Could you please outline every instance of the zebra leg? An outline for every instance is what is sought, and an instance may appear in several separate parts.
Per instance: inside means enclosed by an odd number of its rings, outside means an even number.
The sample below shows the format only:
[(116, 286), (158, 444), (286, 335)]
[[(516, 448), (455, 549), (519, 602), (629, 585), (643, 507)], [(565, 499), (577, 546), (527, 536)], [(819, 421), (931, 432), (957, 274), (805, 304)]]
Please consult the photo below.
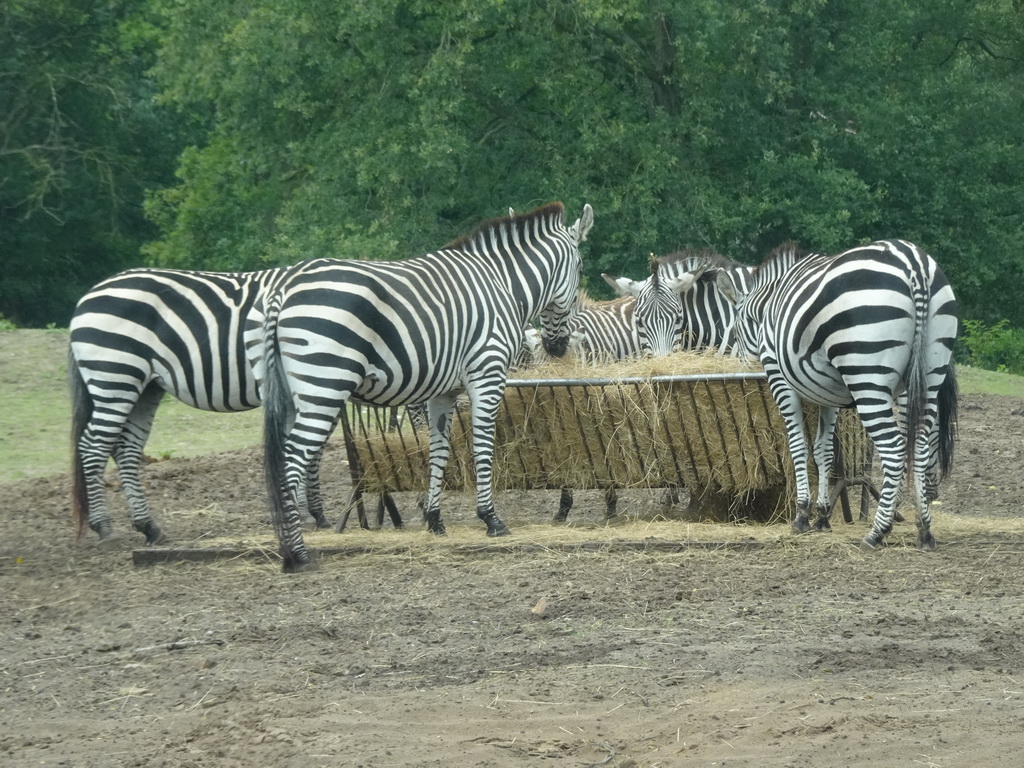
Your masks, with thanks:
[(88, 502), (88, 525), (103, 540), (110, 538), (114, 533), (107, 503), (104, 479), (104, 471), (115, 446), (111, 444), (110, 436), (88, 426), (79, 443), (79, 456)]
[(264, 412), (264, 459), (270, 496), (272, 518), (280, 544), (283, 572), (294, 573), (315, 568), (315, 562), (303, 539), (300, 514), (310, 482), (310, 469), (317, 461), (339, 418), (349, 392), (323, 393), (308, 411), (294, 412), (294, 401), (281, 382), (275, 380), (265, 389)]
[(928, 403), (923, 425), (915, 445), (913, 478), (916, 504), (916, 524), (918, 531), (917, 548), (927, 551), (935, 551), (936, 543), (931, 528), (930, 502), (938, 496), (938, 485), (940, 474), (938, 466), (938, 445), (939, 435), (936, 404), (931, 399)]
[(321, 490), (320, 471), (323, 454), (322, 449), (310, 463), (305, 491), (305, 498), (306, 508), (310, 516), (315, 520), (316, 528), (321, 529), (331, 528), (331, 524), (325, 514)]
[(125, 417), (108, 412), (103, 414), (102, 429), (97, 425), (98, 419), (93, 418), (85, 428), (78, 444), (78, 456), (88, 507), (87, 521), (90, 528), (98, 534), (101, 540), (109, 539), (114, 533), (107, 502), (104, 474), (108, 461), (121, 440)]
[(428, 530), (437, 535), (446, 535), (446, 530), (441, 518), (440, 505), (440, 494), (444, 470), (450, 454), (450, 432), (456, 401), (456, 394), (448, 394), (430, 400), (427, 404), (427, 414), (430, 440), (429, 453), (429, 478), (427, 495), (424, 504), (424, 517)]
[(839, 409), (822, 405), (819, 409), (818, 429), (814, 447), (815, 462), (818, 474), (818, 493), (816, 506), (817, 518), (814, 524), (814, 528), (819, 531), (831, 531), (830, 519), (831, 509), (829, 503), (830, 493), (829, 489), (832, 465), (834, 460), (834, 443), (833, 439)]
[(559, 507), (552, 521), (554, 523), (565, 523), (574, 503), (573, 493), (572, 489), (564, 487), (560, 489)]
[(796, 509), (792, 527), (793, 533), (806, 533), (811, 530), (809, 515), (811, 503), (808, 468), (808, 456), (802, 404), (800, 398), (786, 382), (778, 368), (769, 358), (764, 357), (764, 366), (772, 393), (781, 413), (786, 428), (789, 451), (793, 465), (796, 489)]
[(510, 533), (506, 525), (494, 511), (492, 481), (495, 424), (498, 410), (504, 390), (504, 368), (499, 375), (476, 381), (469, 388), (473, 434), (473, 450), (475, 461), (478, 518), (486, 524), (488, 537), (504, 536)]
[(153, 517), (141, 483), (140, 470), (144, 447), (151, 432), (154, 417), (164, 393), (158, 386), (150, 385), (141, 395), (126, 422), (121, 438), (113, 452), (113, 457), (116, 463), (127, 502), (131, 511), (134, 528), (145, 535), (147, 544), (153, 545), (165, 542), (165, 536)]
[(861, 543), (861, 550), (873, 551), (892, 529), (895, 511), (900, 499), (906, 462), (906, 441), (903, 431), (898, 424), (892, 409), (892, 401), (879, 405), (879, 394), (876, 390), (870, 400), (856, 402), (857, 410), (863, 424), (877, 451), (883, 474), (882, 486), (879, 493), (879, 500), (872, 527)]
[(930, 504), (931, 500), (929, 487), (935, 488), (938, 484), (930, 484), (928, 474), (931, 448), (928, 431), (923, 431), (917, 442), (915, 457), (914, 481), (916, 504), (916, 524), (918, 532), (917, 548), (927, 551), (933, 551), (937, 548), (934, 536), (931, 531), (931, 523)]

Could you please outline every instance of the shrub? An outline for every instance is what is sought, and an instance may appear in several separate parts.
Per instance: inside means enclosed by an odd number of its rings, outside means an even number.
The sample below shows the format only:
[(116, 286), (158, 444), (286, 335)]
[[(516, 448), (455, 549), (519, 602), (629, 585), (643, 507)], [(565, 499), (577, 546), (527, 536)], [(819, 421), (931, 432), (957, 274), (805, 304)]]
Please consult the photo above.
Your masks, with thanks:
[(1007, 320), (1003, 319), (991, 326), (977, 320), (966, 320), (962, 322), (956, 349), (956, 358), (958, 362), (985, 369), (1016, 374), (1024, 374), (1024, 330), (1011, 327)]

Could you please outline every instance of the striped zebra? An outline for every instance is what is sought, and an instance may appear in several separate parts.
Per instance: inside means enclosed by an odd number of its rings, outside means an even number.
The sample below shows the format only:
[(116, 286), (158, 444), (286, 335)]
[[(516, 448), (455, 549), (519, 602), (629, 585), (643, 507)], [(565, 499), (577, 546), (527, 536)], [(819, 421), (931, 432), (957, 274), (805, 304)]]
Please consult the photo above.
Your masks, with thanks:
[(606, 301), (596, 301), (581, 291), (579, 298), (579, 308), (572, 325), (572, 334), (570, 338), (570, 349), (579, 360), (591, 365), (609, 363), (640, 356), (640, 343), (634, 322), (635, 299), (631, 297), (619, 298)]
[(264, 373), (264, 452), (268, 489), (285, 572), (301, 570), (313, 563), (299, 527), (298, 496), (312, 463), (331, 433), (347, 400), (389, 406), (427, 402), (430, 435), (429, 488), (424, 512), (429, 531), (443, 535), (439, 498), (443, 472), (449, 456), (449, 432), (457, 396), (465, 390), (470, 401), (477, 488), (477, 513), (491, 537), (509, 533), (494, 511), (491, 485), (494, 423), (510, 365), (521, 346), (524, 328), (539, 316), (544, 350), (559, 357), (566, 352), (582, 265), (578, 249), (594, 222), (590, 205), (570, 228), (564, 224), (564, 205), (555, 202), (529, 213), (492, 220), (440, 250), (421, 257), (394, 262), (316, 259), (294, 266), (250, 316), (246, 336), (253, 368)]
[[(737, 300), (737, 332), (743, 348), (761, 357), (774, 398), (784, 418), (797, 481), (797, 505), (793, 528), (798, 533), (810, 530), (810, 496), (807, 447), (803, 424), (802, 400), (820, 405), (814, 456), (819, 474), (816, 529), (828, 529), (828, 478), (833, 455), (833, 434), (839, 407), (854, 406), (881, 459), (883, 482), (873, 526), (861, 543), (863, 550), (875, 549), (891, 529), (906, 470), (912, 473), (917, 507), (918, 548), (934, 550), (929, 504), (937, 495), (938, 482), (951, 469), (957, 406), (957, 387), (951, 353), (957, 331), (956, 301), (948, 280), (933, 258), (915, 245), (901, 240), (888, 240), (850, 249), (837, 255), (814, 254), (794, 261), (790, 255), (771, 257), (756, 272), (752, 288), (743, 295), (726, 279), (721, 288)], [(897, 417), (894, 405), (902, 396), (906, 411)]]
[[(198, 409), (238, 413), (261, 405), (256, 378), (246, 358), (242, 335), (245, 315), (284, 269), (242, 273), (227, 273), (150, 269), (124, 271), (96, 285), (79, 301), (70, 324), (69, 376), (72, 402), (73, 508), (81, 537), (87, 524), (104, 540), (113, 534), (104, 485), (104, 471), (110, 457), (114, 457), (135, 528), (153, 545), (165, 537), (152, 515), (140, 481), (140, 463), (158, 405), (165, 392)], [(308, 508), (320, 528), (328, 525), (320, 500), (318, 470), (310, 472)]]
[[(636, 308), (641, 299), (632, 295), (606, 301), (595, 301), (581, 292), (579, 300), (579, 310), (574, 320), (570, 347), (579, 359), (591, 365), (611, 363), (640, 356), (646, 348), (651, 354), (660, 355), (668, 354), (673, 349), (677, 335), (675, 327), (669, 324), (639, 328), (636, 322)], [(673, 276), (669, 282), (671, 291), (686, 292), (703, 273), (705, 265), (696, 263), (693, 270)], [(561, 487), (558, 509), (553, 519), (555, 523), (565, 522), (574, 504), (573, 490)], [(618, 494), (614, 487), (605, 488), (606, 518), (613, 518), (617, 511)], [(614, 278), (604, 275), (606, 281), (616, 286), (619, 280), (624, 285), (639, 285), (627, 278)]]
[(642, 346), (657, 354), (667, 354), (665, 338), (688, 351), (716, 348), (720, 354), (731, 353), (735, 345), (734, 325), (735, 307), (718, 289), (717, 274), (725, 271), (740, 288), (748, 288), (753, 269), (709, 250), (684, 250), (651, 260), (651, 276), (641, 281), (605, 276), (606, 281), (621, 295), (636, 297), (636, 324), (643, 338)]

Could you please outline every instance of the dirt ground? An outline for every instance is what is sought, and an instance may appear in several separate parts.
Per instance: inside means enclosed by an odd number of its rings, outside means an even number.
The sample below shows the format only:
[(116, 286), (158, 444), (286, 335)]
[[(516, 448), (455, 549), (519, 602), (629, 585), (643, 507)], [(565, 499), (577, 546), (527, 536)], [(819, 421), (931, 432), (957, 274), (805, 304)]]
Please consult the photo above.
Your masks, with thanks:
[[(609, 541), (600, 547), (539, 546), (556, 502), (554, 493), (502, 497), (499, 511), (513, 528), (515, 548), (489, 548), (465, 504), (448, 504), (444, 516), (453, 535), (438, 542), (420, 529), (316, 534), (313, 545), (362, 542), (365, 553), (324, 558), (316, 572), (286, 577), (271, 557), (136, 567), (131, 552), (142, 546), (113, 487), (116, 540), (100, 545), (91, 533), (80, 546), (73, 542), (66, 475), (5, 485), (0, 550), (0, 766), (195, 768), (201, 767), (434, 766), (963, 766), (1019, 764), (1024, 713), (1024, 526), (1020, 525), (1024, 400), (966, 395), (962, 401), (957, 465), (936, 508), (937, 553), (916, 552), (912, 522), (900, 524), (883, 551), (865, 556), (856, 547), (867, 523), (837, 524), (834, 533), (792, 537), (783, 526), (742, 530), (653, 521), (652, 494), (631, 494), (619, 506), (629, 519), (619, 532), (633, 547), (598, 538), (602, 504), (595, 494), (583, 495), (574, 513), (576, 541)], [(172, 459), (147, 466), (146, 481), (156, 515), (176, 544), (196, 547), (217, 537), (269, 541), (260, 468), (254, 451), (190, 459)], [(748, 542), (749, 547), (671, 550), (638, 547), (654, 532), (669, 539)], [(329, 500), (337, 513), (349, 496), (338, 449), (325, 460)]]

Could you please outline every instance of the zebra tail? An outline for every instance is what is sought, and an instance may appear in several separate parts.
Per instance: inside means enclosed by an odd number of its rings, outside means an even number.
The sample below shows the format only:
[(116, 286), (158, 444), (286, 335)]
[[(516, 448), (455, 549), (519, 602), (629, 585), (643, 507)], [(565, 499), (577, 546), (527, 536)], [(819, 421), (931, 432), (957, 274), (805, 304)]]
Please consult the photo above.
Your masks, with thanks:
[(914, 337), (911, 344), (908, 368), (905, 379), (906, 395), (906, 468), (908, 473), (913, 472), (915, 447), (927, 405), (928, 397), (926, 362), (924, 347), (927, 336), (928, 306), (926, 297), (915, 280), (913, 284), (916, 312)]
[(89, 503), (81, 452), (80, 443), (93, 412), (94, 404), (83, 379), (76, 359), (69, 349), (68, 369), (71, 410), (72, 495), (72, 508), (73, 518), (77, 524), (77, 539), (82, 539), (86, 530), (89, 514)]
[(284, 376), (277, 334), (277, 326), (280, 307), (269, 300), (264, 325), (263, 343), (264, 347), (264, 379), (262, 390), (264, 421), (264, 465), (265, 479), (271, 507), (271, 520), (280, 538), (283, 531), (285, 508), (285, 446), (292, 407), (290, 388)]
[(946, 376), (938, 392), (938, 452), (940, 477), (945, 478), (951, 470), (957, 430), (958, 406), (958, 387), (953, 360), (947, 364)]

